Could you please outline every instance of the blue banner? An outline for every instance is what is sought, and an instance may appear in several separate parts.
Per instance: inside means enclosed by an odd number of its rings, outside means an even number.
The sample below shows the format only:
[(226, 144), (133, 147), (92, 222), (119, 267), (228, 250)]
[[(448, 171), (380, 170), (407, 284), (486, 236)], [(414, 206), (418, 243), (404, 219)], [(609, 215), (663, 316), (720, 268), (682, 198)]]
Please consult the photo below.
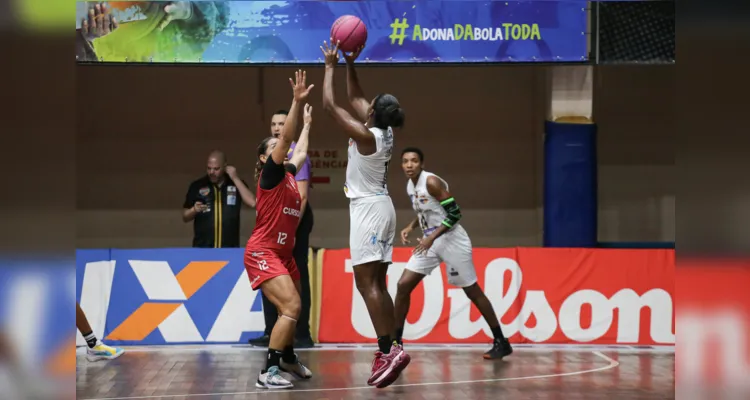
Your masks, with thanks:
[(332, 23), (343, 15), (353, 15), (361, 19), (367, 29), (367, 42), (358, 62), (372, 63), (580, 62), (587, 60), (587, 15), (584, 2), (556, 1), (452, 1), (204, 1), (182, 2), (110, 2), (107, 9), (92, 11), (92, 3), (79, 2), (77, 14), (78, 39), (76, 53), (78, 61), (196, 63), (324, 63), (320, 45), (329, 38)]
[[(262, 335), (265, 327), (260, 292), (252, 290), (244, 266), (244, 249), (206, 249), (176, 248), (145, 250), (79, 250), (77, 260), (77, 296), (95, 332), (99, 330), (106, 343), (117, 345), (147, 345), (225, 343), (247, 343), (248, 339)], [(88, 310), (101, 310), (90, 314)]]
[(71, 261), (58, 257), (48, 260), (16, 260), (2, 259), (0, 263), (0, 338), (4, 345), (13, 349), (12, 359), (3, 358), (2, 362), (12, 365), (22, 364), (40, 372), (59, 374), (75, 372), (74, 363), (65, 363), (73, 359), (67, 356), (75, 339), (74, 332), (75, 311), (72, 306), (75, 294), (75, 277)]

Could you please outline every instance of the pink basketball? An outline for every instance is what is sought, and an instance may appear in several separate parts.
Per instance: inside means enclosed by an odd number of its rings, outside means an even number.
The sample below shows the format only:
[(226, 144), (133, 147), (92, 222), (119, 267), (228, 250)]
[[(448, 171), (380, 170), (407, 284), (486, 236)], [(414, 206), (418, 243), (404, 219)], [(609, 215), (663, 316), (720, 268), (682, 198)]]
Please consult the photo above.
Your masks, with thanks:
[(340, 49), (346, 52), (352, 52), (365, 45), (367, 38), (367, 29), (363, 21), (358, 17), (351, 15), (344, 15), (336, 20), (331, 27), (331, 37), (334, 41), (333, 46), (338, 40)]

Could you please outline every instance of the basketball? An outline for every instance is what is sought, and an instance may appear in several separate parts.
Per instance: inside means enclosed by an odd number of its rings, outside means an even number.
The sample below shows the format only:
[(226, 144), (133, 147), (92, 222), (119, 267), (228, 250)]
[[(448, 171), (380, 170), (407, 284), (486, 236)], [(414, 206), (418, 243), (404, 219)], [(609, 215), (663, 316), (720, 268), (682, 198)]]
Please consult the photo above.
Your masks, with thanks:
[(365, 45), (367, 38), (367, 29), (363, 21), (358, 17), (351, 15), (344, 15), (336, 20), (331, 27), (331, 37), (333, 40), (332, 46), (338, 41), (339, 43), (339, 48), (345, 52), (352, 52)]

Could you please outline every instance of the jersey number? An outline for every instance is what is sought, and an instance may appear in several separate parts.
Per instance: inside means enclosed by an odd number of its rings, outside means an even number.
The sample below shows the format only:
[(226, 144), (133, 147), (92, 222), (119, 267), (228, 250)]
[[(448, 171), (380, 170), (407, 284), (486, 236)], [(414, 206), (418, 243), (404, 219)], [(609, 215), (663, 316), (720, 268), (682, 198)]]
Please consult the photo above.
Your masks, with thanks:
[(385, 188), (387, 185), (387, 178), (389, 166), (389, 162), (391, 161), (387, 161), (383, 164), (385, 165), (385, 170), (383, 180), (383, 187)]
[(258, 267), (261, 271), (269, 269), (269, 267), (266, 261), (267, 260), (261, 259), (258, 263)]
[(277, 243), (283, 245), (285, 244), (287, 237), (287, 233), (282, 232), (278, 232), (278, 234)]
[(420, 227), (421, 227), (423, 231), (428, 229), (428, 227), (426, 219), (424, 215), (425, 214), (420, 213), (419, 215), (419, 219)]

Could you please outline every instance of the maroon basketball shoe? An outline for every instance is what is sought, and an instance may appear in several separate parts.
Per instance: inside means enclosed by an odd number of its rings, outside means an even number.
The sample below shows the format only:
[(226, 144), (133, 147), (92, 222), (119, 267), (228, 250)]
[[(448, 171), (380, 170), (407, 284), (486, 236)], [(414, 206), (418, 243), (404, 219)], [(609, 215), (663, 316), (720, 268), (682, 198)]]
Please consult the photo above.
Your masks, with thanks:
[(404, 350), (402, 346), (394, 344), (391, 349), (389, 354), (384, 356), (388, 364), (384, 371), (380, 376), (374, 380), (374, 385), (378, 388), (384, 388), (390, 385), (397, 380), (403, 370), (407, 367), (410, 362), (411, 358)]
[(374, 382), (382, 375), (390, 364), (387, 358), (388, 356), (380, 351), (375, 352), (375, 357), (372, 363), (372, 373), (370, 378), (368, 379), (367, 384), (371, 386), (375, 384)]

